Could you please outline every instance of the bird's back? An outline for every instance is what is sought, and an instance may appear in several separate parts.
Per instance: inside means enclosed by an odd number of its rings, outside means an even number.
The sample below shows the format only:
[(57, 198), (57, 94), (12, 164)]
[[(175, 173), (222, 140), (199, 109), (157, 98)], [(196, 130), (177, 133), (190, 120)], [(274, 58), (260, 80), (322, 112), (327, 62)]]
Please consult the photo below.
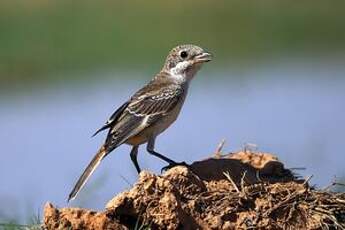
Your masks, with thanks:
[(168, 73), (160, 72), (156, 77), (143, 87), (136, 92), (131, 98), (127, 106), (117, 120), (112, 126), (109, 131), (106, 143), (110, 145), (116, 145), (124, 142), (133, 145), (138, 145), (146, 142), (151, 138), (156, 136), (170, 126), (171, 123), (176, 120), (184, 101), (187, 91), (187, 87), (177, 83), (167, 75)]

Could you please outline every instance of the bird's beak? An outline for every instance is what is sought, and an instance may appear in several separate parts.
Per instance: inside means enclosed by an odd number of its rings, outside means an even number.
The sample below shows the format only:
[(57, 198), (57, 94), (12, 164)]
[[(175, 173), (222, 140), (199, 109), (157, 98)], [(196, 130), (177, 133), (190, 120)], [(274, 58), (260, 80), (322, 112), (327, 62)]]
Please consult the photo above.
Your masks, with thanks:
[(203, 52), (195, 56), (195, 62), (198, 63), (208, 62), (212, 60), (212, 55), (210, 53), (206, 52)]

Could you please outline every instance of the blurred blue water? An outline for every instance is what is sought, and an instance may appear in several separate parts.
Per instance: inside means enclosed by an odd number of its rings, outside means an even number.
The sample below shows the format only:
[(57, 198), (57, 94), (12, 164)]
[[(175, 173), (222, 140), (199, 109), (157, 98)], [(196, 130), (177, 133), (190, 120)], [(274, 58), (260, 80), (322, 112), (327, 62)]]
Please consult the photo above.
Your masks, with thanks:
[[(321, 186), (327, 185), (334, 175), (345, 176), (343, 145), (345, 131), (345, 68), (338, 66), (307, 66), (291, 64), (243, 71), (224, 71), (215, 73), (202, 70), (191, 86), (190, 94), (179, 118), (175, 124), (157, 139), (157, 150), (178, 161), (192, 162), (209, 156), (223, 137), (227, 141), (224, 151), (239, 150), (245, 142), (258, 144), (259, 150), (275, 153), (289, 167), (306, 167), (303, 175), (315, 175), (311, 182)], [(124, 81), (107, 79), (97, 84), (63, 84), (53, 87), (37, 89), (17, 97), (0, 99), (0, 136), (1, 150), (0, 173), (0, 219), (17, 218), (25, 221), (28, 214), (40, 210), (46, 201), (50, 201), (59, 206), (66, 206), (66, 198), (76, 180), (103, 140), (105, 132), (91, 139), (91, 135), (128, 96), (142, 85), (146, 81)], [(128, 146), (121, 146), (105, 159), (77, 199), (71, 205), (98, 209), (102, 209), (107, 201), (115, 194), (129, 187), (128, 183), (134, 183), (137, 177), (135, 169), (130, 160)], [(142, 147), (139, 156), (139, 162), (143, 168), (158, 172), (165, 163), (147, 153)], [(120, 73), (107, 73), (115, 76)]]

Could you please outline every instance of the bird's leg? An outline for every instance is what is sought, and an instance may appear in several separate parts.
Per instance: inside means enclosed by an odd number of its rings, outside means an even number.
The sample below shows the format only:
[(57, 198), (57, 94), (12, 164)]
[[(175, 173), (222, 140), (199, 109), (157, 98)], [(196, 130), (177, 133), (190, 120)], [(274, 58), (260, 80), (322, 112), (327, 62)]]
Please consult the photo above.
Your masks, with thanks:
[(138, 146), (133, 146), (132, 151), (131, 149), (130, 156), (132, 161), (138, 173), (138, 175), (141, 171), (141, 170), (138, 163), (137, 158), (138, 150)]
[(169, 163), (169, 165), (162, 168), (161, 171), (164, 171), (173, 167), (176, 166), (180, 165), (188, 167), (188, 166), (189, 165), (184, 162), (176, 162), (170, 159), (159, 153), (154, 150), (155, 138), (151, 138), (153, 139), (150, 139), (147, 145), (147, 151), (151, 154)]

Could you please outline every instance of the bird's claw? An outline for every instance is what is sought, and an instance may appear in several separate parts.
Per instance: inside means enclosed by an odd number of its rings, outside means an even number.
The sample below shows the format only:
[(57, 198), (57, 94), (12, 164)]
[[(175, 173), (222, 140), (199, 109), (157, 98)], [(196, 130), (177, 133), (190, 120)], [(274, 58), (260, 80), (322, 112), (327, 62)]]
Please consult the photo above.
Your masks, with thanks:
[(185, 162), (173, 162), (175, 163), (170, 163), (170, 164), (166, 166), (161, 169), (161, 173), (170, 169), (176, 166), (182, 166), (189, 167), (189, 165)]

